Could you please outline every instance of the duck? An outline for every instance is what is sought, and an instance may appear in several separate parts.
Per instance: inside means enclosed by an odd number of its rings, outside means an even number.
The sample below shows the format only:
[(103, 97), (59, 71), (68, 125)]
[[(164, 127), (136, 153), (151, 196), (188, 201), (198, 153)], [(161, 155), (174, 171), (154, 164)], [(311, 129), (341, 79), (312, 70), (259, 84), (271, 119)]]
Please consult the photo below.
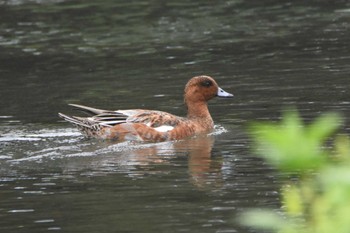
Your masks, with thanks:
[(59, 117), (76, 126), (80, 130), (82, 134), (88, 137), (110, 140), (125, 141), (133, 141), (156, 142), (179, 140), (202, 134), (207, 134), (213, 131), (214, 127), (214, 123), (212, 118), (208, 109), (208, 101), (215, 97), (230, 98), (234, 95), (221, 89), (212, 77), (205, 75), (200, 75), (190, 79), (185, 86), (184, 93), (184, 101), (187, 108), (187, 117), (177, 116), (167, 112), (156, 110), (138, 109), (114, 110), (107, 110), (99, 109), (77, 104), (68, 104), (71, 106), (91, 115), (87, 117), (69, 116), (62, 113), (58, 113)]

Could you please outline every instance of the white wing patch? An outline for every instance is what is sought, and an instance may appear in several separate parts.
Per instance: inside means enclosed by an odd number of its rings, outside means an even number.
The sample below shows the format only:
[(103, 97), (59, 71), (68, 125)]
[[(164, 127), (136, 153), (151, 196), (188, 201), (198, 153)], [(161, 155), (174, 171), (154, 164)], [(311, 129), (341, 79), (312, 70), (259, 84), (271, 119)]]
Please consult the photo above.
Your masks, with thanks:
[(167, 125), (164, 125), (154, 128), (156, 131), (161, 132), (167, 132), (172, 130), (173, 129), (175, 128), (172, 126)]

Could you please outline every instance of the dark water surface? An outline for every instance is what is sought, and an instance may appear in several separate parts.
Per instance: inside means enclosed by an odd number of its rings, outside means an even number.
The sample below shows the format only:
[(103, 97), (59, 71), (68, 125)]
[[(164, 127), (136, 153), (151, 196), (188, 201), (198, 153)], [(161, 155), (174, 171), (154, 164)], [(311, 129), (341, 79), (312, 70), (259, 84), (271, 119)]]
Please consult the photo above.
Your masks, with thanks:
[[(275, 172), (251, 153), (249, 138), (245, 130), (248, 122), (255, 120), (277, 120), (284, 106), (297, 106), (306, 122), (327, 111), (339, 111), (349, 120), (350, 52), (350, 4), (346, 1), (245, 1), (241, 0), (223, 1), (128, 1), (0, 0), (0, 232), (129, 232), (251, 232), (233, 220), (246, 207), (279, 207), (278, 180)], [(185, 114), (182, 95), (184, 85), (191, 76), (205, 74), (215, 77), (222, 88), (235, 94), (235, 99), (226, 100), (216, 99), (210, 102), (210, 109), (217, 128), (211, 135), (175, 142), (153, 144), (115, 143), (84, 139), (77, 130), (57, 117), (57, 112), (73, 113), (66, 103), (77, 103), (108, 109), (142, 108), (157, 109), (180, 115)], [(349, 133), (348, 120), (342, 130)]]

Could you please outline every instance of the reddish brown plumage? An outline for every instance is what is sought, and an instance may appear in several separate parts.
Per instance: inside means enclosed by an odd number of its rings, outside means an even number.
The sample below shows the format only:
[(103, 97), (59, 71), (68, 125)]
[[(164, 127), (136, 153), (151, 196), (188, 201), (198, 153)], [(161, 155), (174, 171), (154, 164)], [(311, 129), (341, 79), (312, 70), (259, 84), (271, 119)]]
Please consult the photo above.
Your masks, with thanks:
[(189, 80), (185, 87), (184, 99), (188, 110), (187, 117), (179, 117), (166, 112), (149, 110), (137, 109), (110, 111), (92, 108), (79, 105), (72, 105), (91, 114), (96, 114), (91, 117), (86, 118), (76, 117), (70, 117), (63, 114), (58, 114), (64, 119), (76, 125), (86, 135), (104, 139), (127, 140), (151, 141), (155, 142), (171, 140), (177, 140), (191, 136), (210, 132), (213, 128), (214, 124), (207, 106), (207, 101), (217, 96), (219, 92), (223, 93), (222, 97), (232, 97), (232, 95), (220, 89), (214, 79), (208, 76), (198, 76)]

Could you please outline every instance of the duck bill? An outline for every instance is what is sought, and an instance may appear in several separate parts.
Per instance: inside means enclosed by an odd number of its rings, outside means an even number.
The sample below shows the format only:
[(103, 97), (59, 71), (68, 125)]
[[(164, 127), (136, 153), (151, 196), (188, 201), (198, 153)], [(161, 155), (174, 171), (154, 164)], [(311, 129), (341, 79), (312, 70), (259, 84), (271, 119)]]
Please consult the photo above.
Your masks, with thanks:
[(234, 95), (225, 91), (221, 88), (219, 86), (217, 94), (218, 97), (228, 98), (232, 98)]

